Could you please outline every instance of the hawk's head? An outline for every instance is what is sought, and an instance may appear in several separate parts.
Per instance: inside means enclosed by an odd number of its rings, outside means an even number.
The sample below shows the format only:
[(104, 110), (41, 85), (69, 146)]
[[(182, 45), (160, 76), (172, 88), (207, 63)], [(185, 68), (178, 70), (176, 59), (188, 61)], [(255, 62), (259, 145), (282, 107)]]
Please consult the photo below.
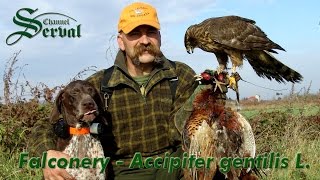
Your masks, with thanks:
[(193, 30), (193, 26), (190, 26), (187, 30), (185, 34), (184, 41), (185, 46), (187, 51), (189, 54), (193, 53), (193, 49), (197, 47), (197, 41), (195, 37), (194, 36)]

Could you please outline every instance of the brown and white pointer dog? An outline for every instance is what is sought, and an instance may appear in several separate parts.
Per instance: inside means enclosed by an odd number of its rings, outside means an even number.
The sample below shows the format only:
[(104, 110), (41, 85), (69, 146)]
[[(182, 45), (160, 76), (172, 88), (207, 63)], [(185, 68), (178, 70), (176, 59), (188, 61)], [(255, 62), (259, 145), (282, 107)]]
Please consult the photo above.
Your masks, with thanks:
[[(61, 151), (67, 154), (71, 157), (76, 157), (81, 159), (85, 157), (92, 159), (95, 158), (104, 158), (104, 153), (100, 142), (97, 138), (90, 134), (90, 125), (93, 121), (105, 124), (108, 124), (103, 114), (103, 105), (101, 97), (97, 90), (88, 82), (80, 80), (76, 80), (68, 84), (64, 89), (60, 91), (56, 98), (50, 119), (51, 123), (57, 122), (61, 117), (66, 121), (69, 126), (69, 130), (70, 136), (66, 138), (58, 138), (57, 143), (57, 150)], [(79, 168), (69, 168), (68, 164), (67, 172), (78, 180), (101, 180), (106, 179), (106, 172), (101, 172), (102, 166), (99, 161), (95, 169)]]

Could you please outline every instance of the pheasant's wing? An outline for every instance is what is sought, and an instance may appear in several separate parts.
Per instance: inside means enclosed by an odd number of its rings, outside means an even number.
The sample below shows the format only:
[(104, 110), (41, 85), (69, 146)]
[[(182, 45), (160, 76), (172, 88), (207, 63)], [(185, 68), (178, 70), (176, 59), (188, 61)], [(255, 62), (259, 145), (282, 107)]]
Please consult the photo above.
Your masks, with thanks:
[(243, 136), (243, 142), (240, 148), (240, 152), (239, 154), (243, 156), (241, 157), (255, 157), (256, 147), (255, 143), (254, 134), (252, 130), (251, 126), (247, 120), (239, 113), (237, 113), (238, 118), (238, 122), (240, 123)]

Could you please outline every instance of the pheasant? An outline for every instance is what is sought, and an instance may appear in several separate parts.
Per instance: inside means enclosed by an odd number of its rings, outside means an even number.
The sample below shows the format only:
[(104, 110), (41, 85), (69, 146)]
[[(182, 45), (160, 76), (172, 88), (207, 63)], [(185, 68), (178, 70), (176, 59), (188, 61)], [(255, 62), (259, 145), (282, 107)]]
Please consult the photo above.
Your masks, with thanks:
[[(254, 135), (250, 125), (246, 119), (239, 113), (225, 106), (225, 100), (227, 89), (226, 87), (229, 83), (229, 79), (225, 73), (219, 73), (209, 70), (207, 70), (196, 77), (201, 84), (208, 86), (198, 92), (193, 101), (193, 110), (189, 118), (185, 123), (182, 134), (183, 138), (183, 150), (198, 158), (200, 157), (205, 159), (209, 157), (214, 157), (215, 161), (210, 164), (210, 168), (202, 168), (198, 169), (194, 168), (184, 170), (186, 180), (187, 179), (212, 179), (218, 175), (216, 174), (222, 174), (219, 170), (219, 162), (222, 157), (254, 157), (256, 148), (255, 145)], [(237, 179), (244, 175), (250, 176), (249, 170), (244, 170), (232, 168), (222, 176), (229, 179)]]

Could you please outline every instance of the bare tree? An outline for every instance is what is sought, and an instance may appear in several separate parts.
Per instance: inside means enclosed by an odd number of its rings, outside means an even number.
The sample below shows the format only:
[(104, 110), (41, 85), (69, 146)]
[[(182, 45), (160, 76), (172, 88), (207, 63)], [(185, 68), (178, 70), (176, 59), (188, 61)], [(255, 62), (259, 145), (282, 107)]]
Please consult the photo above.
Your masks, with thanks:
[(6, 65), (5, 68), (3, 77), (4, 87), (4, 100), (5, 104), (9, 104), (11, 103), (10, 98), (11, 93), (10, 91), (12, 84), (13, 86), (12, 79), (14, 72), (17, 67), (15, 67), (15, 65), (18, 60), (17, 58), (21, 51), (20, 49), (18, 52), (14, 53), (12, 57), (8, 60)]

